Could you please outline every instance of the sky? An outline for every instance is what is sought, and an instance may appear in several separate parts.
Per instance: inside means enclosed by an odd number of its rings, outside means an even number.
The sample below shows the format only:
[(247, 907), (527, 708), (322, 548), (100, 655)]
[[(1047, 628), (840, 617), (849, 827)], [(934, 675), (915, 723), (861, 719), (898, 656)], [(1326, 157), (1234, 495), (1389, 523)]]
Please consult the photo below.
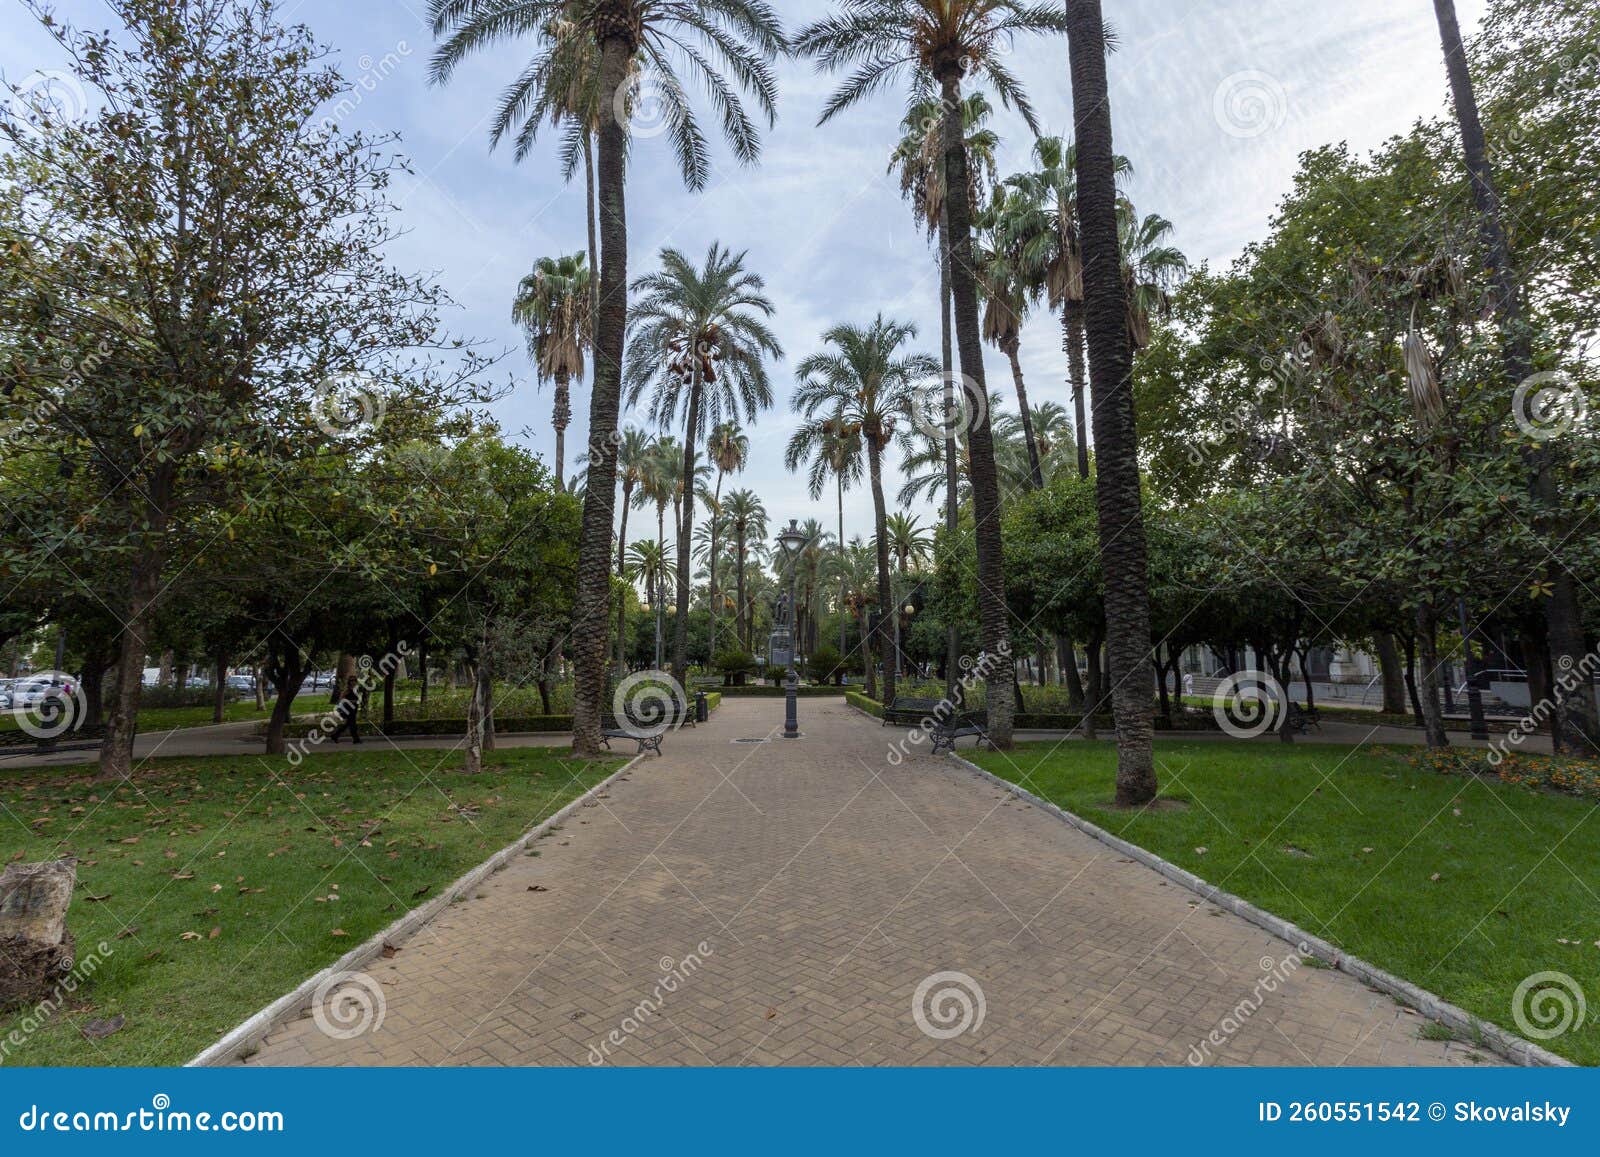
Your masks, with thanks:
[[(1226, 265), (1252, 240), (1264, 238), (1274, 206), (1289, 189), (1299, 153), (1338, 140), (1364, 151), (1447, 109), (1447, 85), (1431, 0), (1103, 0), (1120, 45), (1108, 62), (1115, 148), (1134, 164), (1128, 192), (1141, 213), (1158, 212), (1176, 225), (1172, 240), (1196, 264)], [(716, 140), (713, 175), (701, 193), (685, 191), (665, 137), (636, 140), (629, 165), (628, 208), (630, 277), (653, 268), (661, 248), (673, 245), (698, 260), (713, 241), (748, 252), (747, 265), (765, 278), (785, 359), (770, 367), (776, 404), (750, 428), (750, 464), (736, 482), (761, 494), (775, 526), (791, 517), (835, 523), (833, 495), (812, 502), (801, 480), (783, 470), (783, 449), (796, 420), (788, 408), (794, 362), (819, 348), (818, 335), (837, 321), (868, 322), (878, 313), (919, 326), (917, 349), (938, 354), (938, 267), (887, 166), (904, 110), (904, 93), (888, 91), (819, 128), (815, 122), (836, 78), (817, 74), (809, 61), (782, 61), (777, 123), (766, 132), (759, 165), (741, 167)], [(505, 430), (551, 460), (550, 391), (537, 387), (509, 311), (516, 284), (539, 257), (586, 248), (584, 184), (562, 182), (553, 134), (519, 165), (506, 146), (490, 152), (488, 129), (498, 95), (529, 57), (526, 46), (509, 44), (469, 59), (445, 88), (429, 85), (426, 66), (433, 46), (422, 0), (289, 0), (280, 9), (288, 19), (309, 24), (354, 85), (345, 126), (398, 135), (415, 173), (393, 187), (403, 233), (389, 255), (399, 268), (434, 275), (458, 305), (445, 316), (451, 331), (502, 351), (516, 387), (493, 408)], [(1065, 40), (1031, 38), (1010, 45), (1008, 64), (1022, 80), (1046, 134), (1072, 135)], [(1024, 326), (1021, 357), (1031, 403), (1071, 404), (1057, 320), (1039, 309)], [(11, 8), (0, 43), (0, 71), (13, 80), (62, 66), (56, 47), (14, 0), (0, 0)], [(1033, 137), (1019, 115), (998, 110), (1001, 175), (1027, 168)], [(113, 21), (100, 0), (59, 0), (57, 17), (99, 30)], [(846, 536), (871, 533), (871, 501), (865, 489), (846, 495)], [(825, 0), (774, 0), (789, 31), (827, 12)], [(575, 389), (567, 462), (587, 442), (586, 390)], [(1006, 357), (988, 347), (985, 376), (1015, 404)], [(1464, 35), (1472, 37), (1487, 0), (1456, 0)], [(892, 510), (901, 478), (892, 453), (884, 487)], [(691, 88), (709, 136), (715, 125), (700, 93)], [(912, 511), (932, 523), (938, 512), (925, 505)]]

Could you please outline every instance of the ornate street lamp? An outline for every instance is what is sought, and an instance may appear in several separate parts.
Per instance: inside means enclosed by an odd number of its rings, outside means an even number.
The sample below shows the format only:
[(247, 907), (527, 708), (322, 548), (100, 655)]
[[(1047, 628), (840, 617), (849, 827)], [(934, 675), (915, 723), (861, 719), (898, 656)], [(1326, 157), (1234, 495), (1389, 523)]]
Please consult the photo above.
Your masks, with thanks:
[[(773, 633), (773, 641), (782, 640), (783, 651), (782, 658), (786, 665), (785, 682), (785, 720), (783, 737), (787, 739), (798, 738), (797, 703), (798, 676), (794, 663), (796, 619), (796, 583), (798, 564), (801, 554), (810, 541), (809, 537), (797, 527), (797, 520), (791, 519), (788, 527), (778, 534), (777, 542), (789, 571), (788, 611), (785, 623)], [(772, 657), (775, 664), (780, 656), (775, 653)]]

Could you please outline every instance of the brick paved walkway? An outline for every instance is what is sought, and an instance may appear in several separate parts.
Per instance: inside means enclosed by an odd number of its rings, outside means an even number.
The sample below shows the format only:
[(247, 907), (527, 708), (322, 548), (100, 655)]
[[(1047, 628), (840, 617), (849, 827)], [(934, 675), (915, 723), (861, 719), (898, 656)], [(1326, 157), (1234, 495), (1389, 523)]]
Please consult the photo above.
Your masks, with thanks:
[[(801, 700), (803, 740), (740, 744), (780, 725), (781, 701), (728, 699), (708, 726), (667, 737), (665, 758), (646, 760), (528, 857), (520, 859), (371, 971), (387, 1001), (381, 1029), (346, 1040), (329, 1037), (309, 1014), (276, 1029), (249, 1064), (681, 1064), (1184, 1064), (1198, 1046), (1214, 1064), (1444, 1064), (1492, 1060), (1465, 1045), (1420, 1040), (1421, 1020), (1344, 974), (1301, 966), (1291, 948), (945, 760), (916, 756), (892, 768), (884, 753), (899, 736), (832, 700)], [(936, 972), (963, 972), (983, 995), (982, 1022), (944, 1039), (924, 1033), (912, 1011), (919, 984)], [(968, 980), (932, 983), (930, 1029), (960, 1028), (960, 1001), (932, 995)], [(1214, 1029), (1225, 1044), (1201, 1045)]]

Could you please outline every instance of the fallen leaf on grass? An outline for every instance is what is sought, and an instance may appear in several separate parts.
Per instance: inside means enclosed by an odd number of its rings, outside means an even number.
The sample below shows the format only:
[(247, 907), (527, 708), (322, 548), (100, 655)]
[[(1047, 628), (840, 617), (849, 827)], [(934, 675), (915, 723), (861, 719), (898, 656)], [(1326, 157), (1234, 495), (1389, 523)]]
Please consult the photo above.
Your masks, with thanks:
[(335, 928), (330, 932), (330, 936), (339, 937), (344, 937), (349, 934), (341, 928)]
[(102, 1039), (111, 1035), (123, 1028), (126, 1022), (125, 1015), (120, 1014), (108, 1019), (92, 1019), (80, 1025), (80, 1031), (85, 1038), (92, 1039)]
[(1441, 878), (1441, 874), (1436, 872), (1430, 876), (1430, 881), (1435, 882), (1439, 881)]
[(185, 931), (180, 936), (180, 940), (185, 941), (199, 940), (203, 938), (198, 932), (190, 931)]
[(1199, 846), (1194, 849), (1195, 853), (1201, 855), (1206, 855), (1209, 849), (1205, 846)]
[(84, 896), (86, 902), (102, 902), (111, 898), (113, 894), (109, 892), (101, 895), (87, 894)]
[(219, 937), (222, 931), (221, 926), (214, 926), (210, 931), (208, 935), (208, 939), (215, 939)]
[(411, 899), (418, 899), (425, 895), (431, 889), (431, 885), (425, 885), (411, 893)]
[(124, 928), (116, 934), (115, 939), (124, 939), (135, 935), (140, 929), (140, 925), (131, 925)]

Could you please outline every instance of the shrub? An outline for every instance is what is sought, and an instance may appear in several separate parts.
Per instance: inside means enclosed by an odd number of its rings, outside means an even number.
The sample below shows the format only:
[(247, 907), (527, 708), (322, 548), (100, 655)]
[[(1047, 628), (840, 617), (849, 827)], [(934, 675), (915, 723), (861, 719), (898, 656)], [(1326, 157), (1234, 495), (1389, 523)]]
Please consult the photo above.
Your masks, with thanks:
[(806, 668), (807, 677), (813, 682), (820, 685), (830, 682), (838, 682), (844, 674), (841, 658), (837, 649), (829, 645), (822, 645), (807, 659)]
[(740, 679), (754, 669), (756, 665), (753, 656), (739, 648), (729, 648), (718, 652), (713, 665), (730, 681)]

